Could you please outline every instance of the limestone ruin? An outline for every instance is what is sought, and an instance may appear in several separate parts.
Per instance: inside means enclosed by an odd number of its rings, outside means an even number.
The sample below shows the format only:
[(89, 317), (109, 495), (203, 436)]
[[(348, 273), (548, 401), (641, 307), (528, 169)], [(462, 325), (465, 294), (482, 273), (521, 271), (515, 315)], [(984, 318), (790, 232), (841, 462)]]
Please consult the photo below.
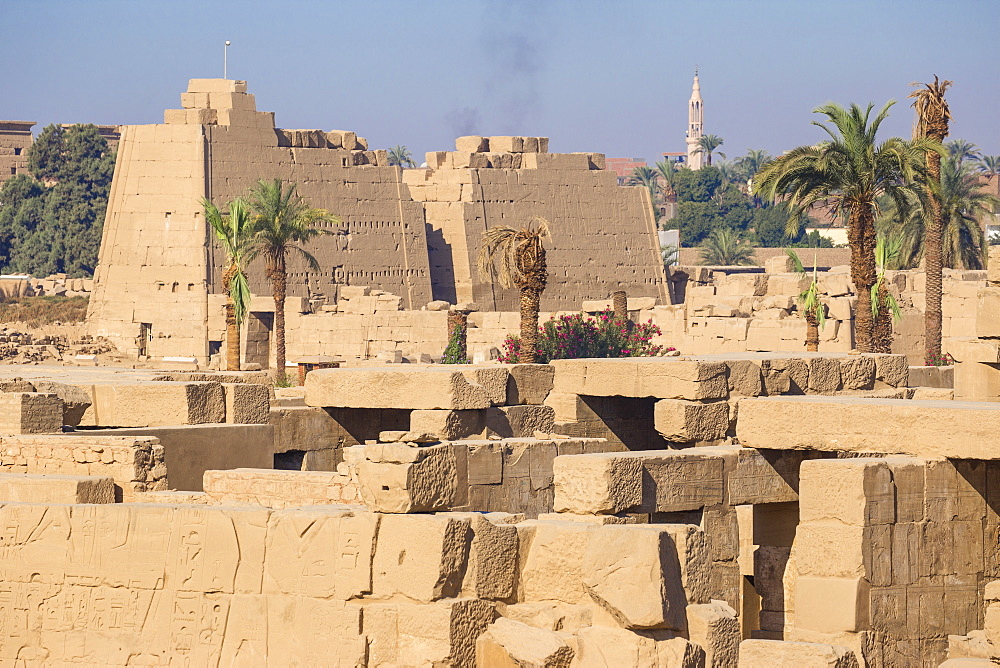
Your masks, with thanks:
[[(954, 369), (916, 366), (922, 342), (902, 323), (897, 354), (859, 354), (853, 350), (853, 289), (845, 272), (831, 269), (822, 278), (831, 316), (818, 353), (804, 353), (795, 299), (803, 280), (780, 258), (754, 274), (691, 268), (663, 273), (642, 189), (618, 188), (596, 154), (549, 154), (543, 138), (463, 137), (453, 152), (430, 154), (427, 169), (399, 171), (354, 133), (275, 129), (272, 115), (257, 111), (242, 81), (192, 80), (180, 110), (167, 111), (164, 124), (124, 128), (88, 326), (117, 343), (129, 362), (62, 349), (63, 363), (0, 366), (0, 664), (16, 666), (408, 666), (705, 668), (983, 666), (1000, 664), (1000, 428), (996, 308), (1000, 255), (987, 272), (952, 274), (946, 282), (946, 347), (960, 361)], [(289, 302), (289, 357), (312, 356), (297, 387), (275, 387), (269, 370), (222, 372), (206, 369), (222, 336), (219, 253), (208, 241), (197, 197), (229, 198), (261, 175), (296, 178), (312, 201), (343, 216), (343, 227), (316, 248), (330, 274), (294, 276), (299, 298)], [(630, 318), (660, 324), (663, 343), (681, 347), (681, 356), (553, 360), (550, 364), (425, 364), (443, 349), (452, 305), (469, 314), (469, 348), (482, 360), (517, 323), (508, 295), (479, 282), (470, 270), (478, 229), (537, 213), (566, 223), (552, 250), (550, 311), (603, 311), (611, 286), (627, 288)], [(906, 307), (916, 309), (922, 274), (900, 271), (887, 279)], [(267, 368), (269, 341), (251, 330), (244, 358)], [(250, 309), (263, 324), (269, 298), (263, 293)], [(342, 367), (309, 369), (324, 355), (337, 356)]]

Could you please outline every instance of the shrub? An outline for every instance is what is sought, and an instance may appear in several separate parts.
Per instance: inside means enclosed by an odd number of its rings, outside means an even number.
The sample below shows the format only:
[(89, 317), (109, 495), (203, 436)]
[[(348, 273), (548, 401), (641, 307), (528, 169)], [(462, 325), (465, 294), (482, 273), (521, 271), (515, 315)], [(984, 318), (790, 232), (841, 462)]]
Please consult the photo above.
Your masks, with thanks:
[[(586, 317), (582, 314), (563, 315), (545, 322), (539, 329), (537, 363), (546, 363), (554, 359), (591, 358), (613, 358), (663, 355), (674, 348), (652, 344), (651, 339), (661, 333), (658, 327), (651, 322), (638, 324), (622, 323), (615, 320), (612, 311), (597, 313), (596, 317)], [(518, 363), (520, 349), (520, 338), (512, 334), (505, 339), (499, 360), (504, 363)]]
[(452, 333), (440, 363), (445, 364), (469, 364), (470, 360), (468, 359), (465, 332), (465, 326), (456, 326)]
[(949, 366), (954, 365), (955, 362), (953, 357), (949, 353), (937, 354), (934, 353), (930, 350), (928, 350), (925, 357), (925, 366)]

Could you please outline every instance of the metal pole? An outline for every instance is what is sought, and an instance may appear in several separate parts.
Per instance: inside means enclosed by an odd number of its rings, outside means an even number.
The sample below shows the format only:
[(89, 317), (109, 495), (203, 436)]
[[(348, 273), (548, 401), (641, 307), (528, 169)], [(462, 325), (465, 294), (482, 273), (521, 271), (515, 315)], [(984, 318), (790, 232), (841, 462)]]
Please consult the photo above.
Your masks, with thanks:
[(224, 79), (228, 79), (228, 46), (232, 43), (227, 39), (224, 44)]

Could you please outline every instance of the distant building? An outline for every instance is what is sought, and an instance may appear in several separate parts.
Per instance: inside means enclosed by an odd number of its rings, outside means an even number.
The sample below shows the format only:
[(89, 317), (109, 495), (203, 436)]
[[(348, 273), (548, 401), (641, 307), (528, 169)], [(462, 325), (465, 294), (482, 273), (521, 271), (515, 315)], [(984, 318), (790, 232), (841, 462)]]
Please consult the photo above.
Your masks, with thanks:
[(31, 145), (33, 140), (31, 129), (36, 123), (31, 121), (0, 121), (0, 185), (15, 174), (27, 172), (27, 150)]
[(607, 169), (616, 173), (618, 178), (618, 184), (623, 186), (627, 182), (628, 178), (636, 168), (648, 166), (646, 160), (639, 158), (606, 158), (605, 163)]

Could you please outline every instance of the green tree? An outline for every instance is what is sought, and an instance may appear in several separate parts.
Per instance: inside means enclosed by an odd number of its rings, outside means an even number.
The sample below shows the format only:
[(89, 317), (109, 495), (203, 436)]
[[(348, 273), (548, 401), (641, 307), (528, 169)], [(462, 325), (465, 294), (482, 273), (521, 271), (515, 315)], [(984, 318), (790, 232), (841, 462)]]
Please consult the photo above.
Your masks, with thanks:
[[(925, 347), (929, 356), (941, 356), (942, 318), (942, 249), (943, 221), (939, 190), (941, 178), (941, 155), (935, 151), (926, 151), (927, 183), (923, 194), (927, 207), (924, 247), (926, 263), (925, 320)], [(910, 85), (921, 86), (908, 96), (915, 99), (913, 106), (917, 115), (914, 129), (914, 138), (929, 138), (940, 144), (948, 134), (951, 116), (945, 93), (952, 81), (939, 81), (935, 74), (933, 83)], [(961, 152), (972, 152), (975, 148), (969, 143)], [(958, 157), (959, 165), (964, 158)]]
[(978, 160), (978, 171), (983, 174), (988, 178), (1000, 176), (1000, 156), (996, 156), (982, 155)]
[(676, 179), (679, 171), (675, 162), (666, 160), (655, 162), (655, 168), (659, 178), (660, 186), (660, 191), (665, 202), (677, 202), (677, 194), (675, 188)]
[(728, 266), (751, 265), (756, 264), (754, 257), (754, 250), (740, 232), (725, 228), (715, 228), (701, 246), (701, 260), (703, 265), (714, 266)]
[(898, 262), (901, 244), (898, 237), (888, 237), (878, 234), (875, 249), (875, 259), (877, 270), (876, 280), (870, 290), (871, 313), (874, 322), (873, 333), (873, 352), (880, 353), (891, 353), (893, 334), (892, 322), (900, 320), (902, 316), (901, 310), (893, 294), (888, 290), (885, 279), (885, 275), (888, 268)]
[(520, 293), (520, 345), (519, 362), (533, 364), (536, 360), (539, 329), (538, 320), (541, 295), (547, 284), (547, 268), (544, 241), (551, 238), (548, 220), (537, 216), (530, 221), (528, 226), (520, 229), (507, 226), (497, 226), (487, 229), (483, 234), (477, 260), (479, 274), (483, 280), (497, 281), (505, 288), (517, 288)]
[[(941, 163), (941, 183), (939, 196), (942, 225), (942, 266), (957, 269), (982, 269), (984, 265), (985, 242), (983, 229), (979, 221), (1000, 205), (1000, 199), (990, 193), (974, 171), (974, 166), (967, 162), (962, 163), (950, 156)], [(888, 235), (898, 235), (901, 241), (900, 266), (910, 268), (918, 266), (925, 255), (926, 222), (931, 213), (926, 204), (911, 198), (902, 210), (890, 205), (880, 220), (880, 226)]]
[(413, 159), (411, 154), (407, 147), (400, 145), (387, 149), (387, 154), (389, 165), (395, 165), (403, 167), (416, 167), (416, 163)]
[[(973, 162), (979, 161), (980, 153), (976, 145), (963, 139), (959, 138), (945, 144), (949, 156), (956, 159), (961, 163), (968, 161)], [(944, 91), (953, 83), (949, 81), (939, 82), (935, 76), (935, 85), (941, 89), (935, 93), (943, 98)], [(917, 94), (926, 96), (930, 94), (928, 90), (918, 90), (911, 94), (911, 97), (918, 97), (918, 101), (913, 104), (915, 108), (921, 101)], [(921, 122), (919, 117), (922, 112), (918, 107), (918, 124)], [(933, 84), (923, 84), (929, 89)], [(947, 104), (945, 104), (945, 112), (947, 112)], [(951, 118), (949, 112), (947, 119)]]
[(790, 210), (789, 228), (798, 227), (800, 218), (816, 202), (829, 201), (848, 219), (848, 236), (851, 249), (851, 275), (858, 292), (856, 328), (858, 349), (862, 352), (873, 352), (873, 324), (870, 291), (876, 280), (875, 255), (875, 199), (884, 193), (904, 207), (907, 194), (916, 195), (925, 179), (924, 154), (926, 150), (940, 150), (940, 144), (929, 139), (909, 141), (893, 137), (881, 143), (876, 142), (876, 134), (894, 102), (890, 101), (871, 119), (872, 103), (865, 110), (854, 103), (847, 109), (832, 103), (819, 107), (814, 113), (823, 114), (832, 125), (815, 122), (831, 138), (819, 145), (799, 147), (769, 163), (759, 172), (753, 189), (768, 199), (786, 201)]
[(265, 277), (271, 285), (275, 307), (274, 326), (275, 330), (277, 379), (280, 383), (284, 379), (286, 358), (284, 309), (287, 287), (287, 274), (286, 263), (288, 255), (295, 253), (303, 258), (311, 270), (320, 271), (318, 261), (299, 244), (306, 244), (315, 237), (326, 232), (313, 226), (322, 223), (337, 223), (339, 219), (323, 209), (311, 208), (304, 199), (297, 194), (295, 184), (285, 184), (279, 179), (269, 180), (260, 180), (250, 191), (248, 203), (253, 215), (253, 233), (255, 238), (256, 254), (262, 256), (265, 262)]
[(713, 167), (705, 167), (699, 170), (683, 169), (677, 171), (674, 179), (677, 202), (707, 202), (711, 199), (723, 181), (719, 170)]
[[(800, 309), (807, 324), (807, 331), (805, 343), (807, 352), (817, 352), (819, 344), (819, 329), (825, 327), (826, 305), (822, 303), (821, 294), (818, 283), (818, 270), (816, 257), (814, 252), (814, 265), (810, 285), (797, 296)], [(797, 252), (786, 248), (786, 254), (792, 259), (794, 271), (800, 274), (807, 274)]]
[(712, 166), (712, 161), (713, 153), (717, 153), (726, 159), (726, 154), (716, 150), (725, 142), (722, 138), (713, 134), (709, 134), (698, 138), (697, 143), (697, 147), (694, 152), (697, 153), (704, 153), (706, 156), (706, 162), (707, 166)]
[(254, 234), (252, 215), (245, 200), (238, 198), (229, 203), (227, 213), (223, 213), (205, 197), (201, 201), (207, 221), (227, 256), (227, 264), (222, 276), (222, 285), (227, 297), (226, 311), (227, 343), (226, 366), (229, 371), (240, 371), (240, 328), (247, 315), (251, 298), (246, 272), (247, 267), (258, 251)]
[(763, 247), (785, 247), (799, 244), (805, 241), (807, 236), (804, 229), (804, 224), (800, 224), (792, 234), (788, 233), (787, 222), (790, 214), (785, 204), (780, 202), (777, 204), (753, 209), (752, 225), (758, 244)]

